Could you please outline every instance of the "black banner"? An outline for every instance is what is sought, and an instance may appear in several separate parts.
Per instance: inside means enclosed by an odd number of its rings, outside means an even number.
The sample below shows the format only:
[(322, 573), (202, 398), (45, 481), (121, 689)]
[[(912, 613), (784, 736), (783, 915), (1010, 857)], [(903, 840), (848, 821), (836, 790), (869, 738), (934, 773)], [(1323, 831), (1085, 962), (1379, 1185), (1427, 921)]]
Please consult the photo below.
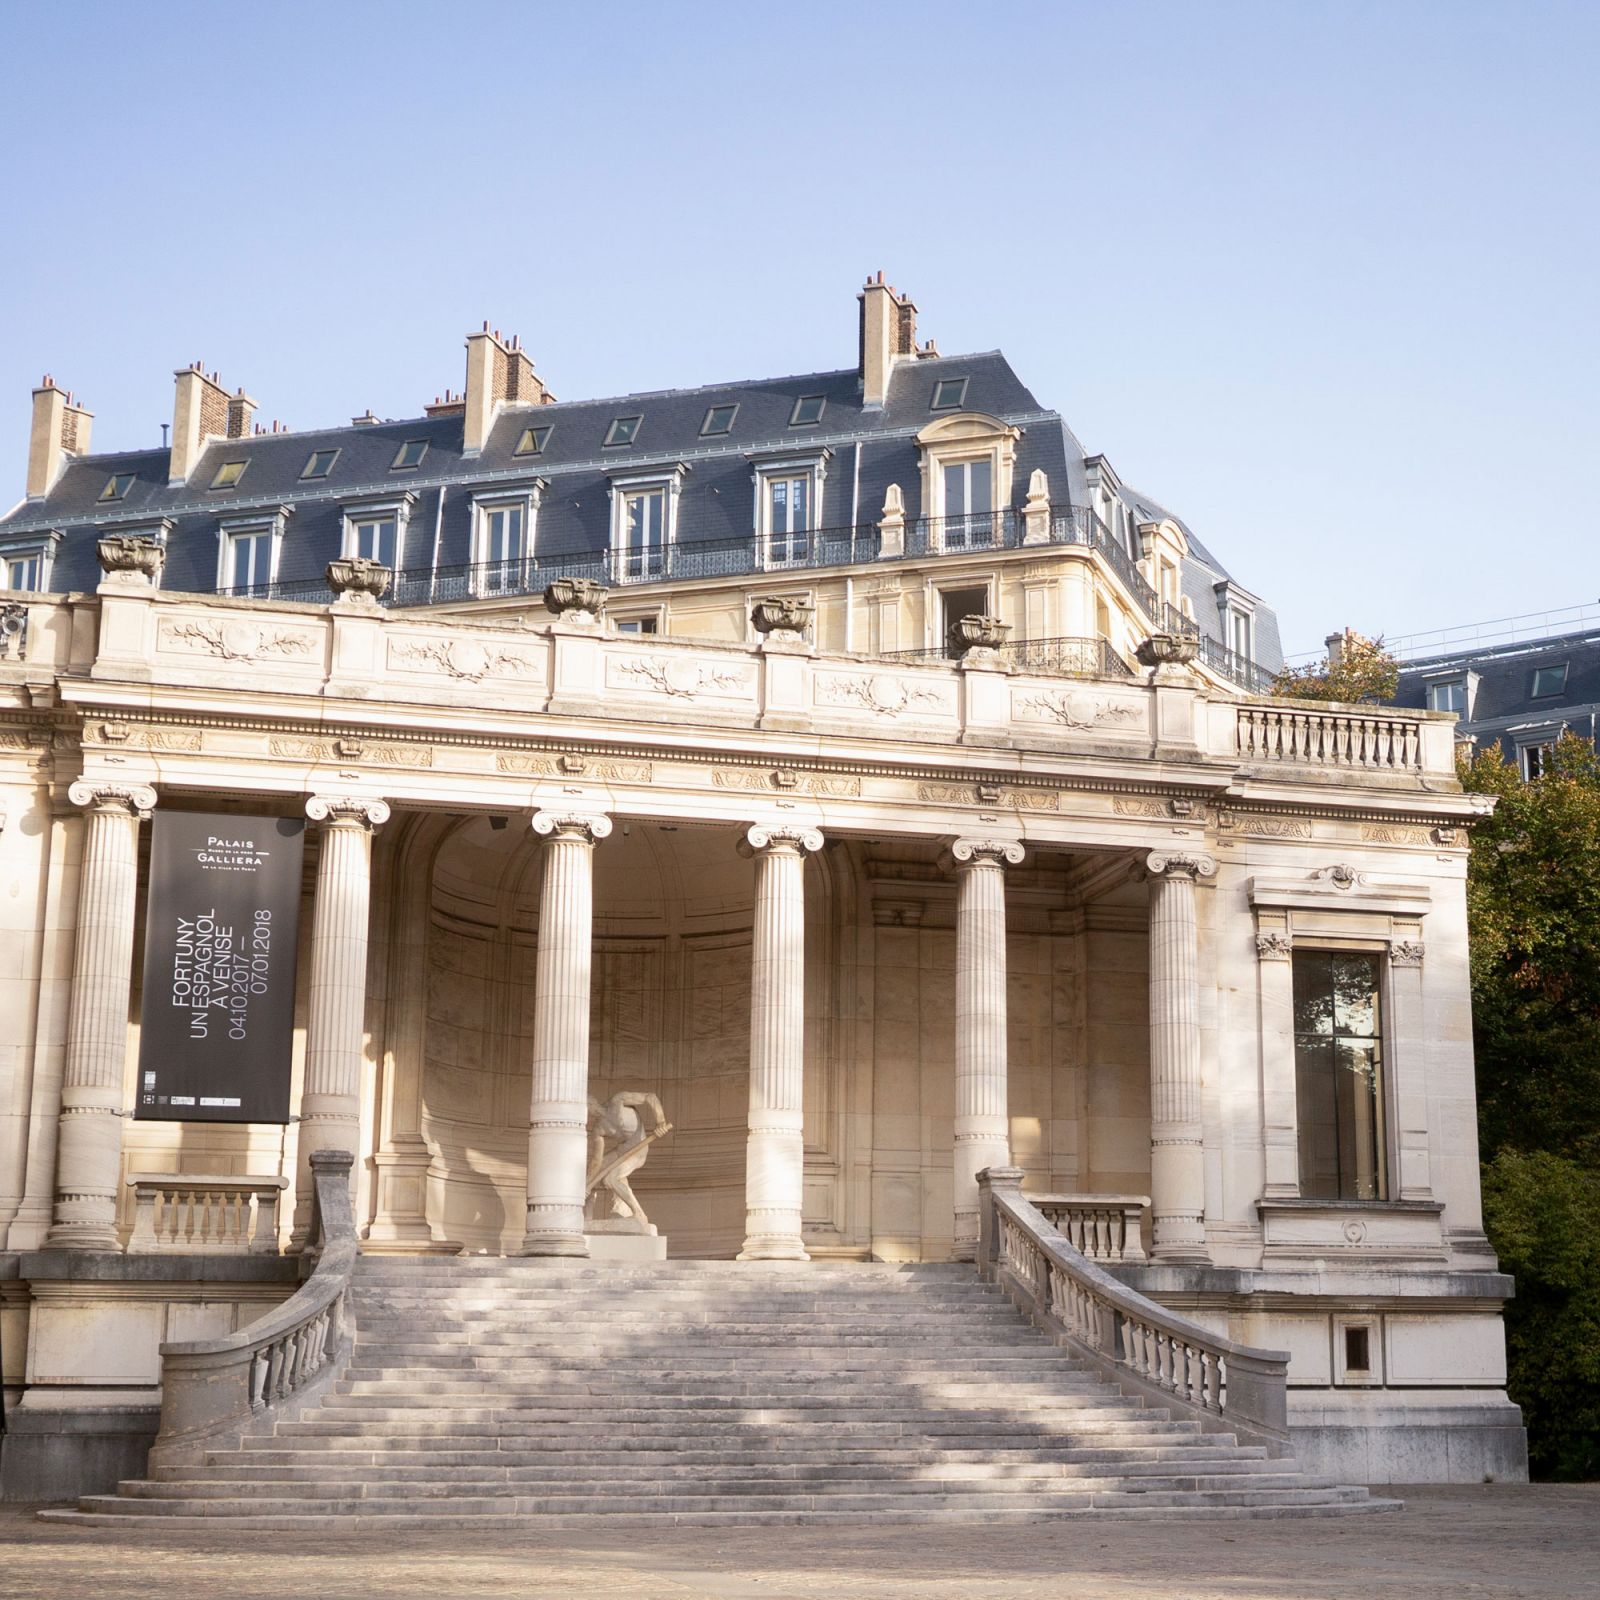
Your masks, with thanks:
[(139, 1088), (135, 1116), (141, 1120), (288, 1122), (297, 934), (305, 826), (302, 820), (157, 811), (154, 818), (143, 985)]

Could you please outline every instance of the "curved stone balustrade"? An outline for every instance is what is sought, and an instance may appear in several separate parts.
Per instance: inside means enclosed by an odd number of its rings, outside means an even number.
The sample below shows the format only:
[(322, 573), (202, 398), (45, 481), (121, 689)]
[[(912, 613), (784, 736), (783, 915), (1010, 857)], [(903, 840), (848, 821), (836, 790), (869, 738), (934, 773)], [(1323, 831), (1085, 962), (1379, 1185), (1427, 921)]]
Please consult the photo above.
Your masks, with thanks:
[(354, 1325), (349, 1306), (349, 1285), (359, 1249), (348, 1183), (354, 1157), (346, 1150), (315, 1151), (310, 1158), (315, 1193), (313, 1231), (323, 1247), (314, 1272), (290, 1299), (253, 1324), (223, 1338), (163, 1344), (161, 1425), (150, 1456), (151, 1465), (188, 1464), (200, 1460), (206, 1450), (227, 1445), (256, 1423), (277, 1421), (322, 1391), (343, 1367), (353, 1342)]
[(989, 1168), (979, 1175), (981, 1210), (978, 1261), (982, 1275), (998, 1283), (1033, 1321), (1089, 1357), (1109, 1380), (1205, 1427), (1235, 1434), (1242, 1442), (1263, 1444), (1272, 1455), (1288, 1455), (1286, 1380), (1289, 1354), (1238, 1344), (1160, 1306), (1117, 1281), (1076, 1249), (1021, 1192), (1020, 1168)]

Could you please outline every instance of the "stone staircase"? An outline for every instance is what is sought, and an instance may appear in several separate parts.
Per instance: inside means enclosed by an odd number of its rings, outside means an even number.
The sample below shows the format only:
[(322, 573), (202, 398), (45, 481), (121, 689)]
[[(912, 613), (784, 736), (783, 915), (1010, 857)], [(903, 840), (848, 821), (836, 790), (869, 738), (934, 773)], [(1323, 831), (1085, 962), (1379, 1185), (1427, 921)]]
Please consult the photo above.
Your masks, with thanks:
[(1024, 1521), (1071, 1515), (1210, 1517), (1321, 1515), (1387, 1509), (1364, 1490), (1301, 1474), (1292, 1463), (1127, 1398), (1036, 1332), (970, 1266), (690, 1262), (634, 1267), (556, 1261), (363, 1257), (354, 1271), (356, 1337), (349, 1367), (315, 1405), (191, 1466), (170, 1467), (45, 1517), (87, 1523), (195, 1528), (416, 1527), (687, 1525), (945, 1520)]

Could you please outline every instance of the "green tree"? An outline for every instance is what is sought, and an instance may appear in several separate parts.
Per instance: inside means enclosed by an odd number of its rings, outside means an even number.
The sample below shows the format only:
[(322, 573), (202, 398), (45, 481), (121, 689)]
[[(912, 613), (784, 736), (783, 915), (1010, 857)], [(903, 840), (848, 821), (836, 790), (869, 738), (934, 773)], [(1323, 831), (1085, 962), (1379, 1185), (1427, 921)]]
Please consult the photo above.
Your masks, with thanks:
[(1542, 777), (1530, 783), (1494, 747), (1462, 761), (1464, 786), (1497, 797), (1496, 811), (1474, 829), (1468, 882), (1474, 1022), (1486, 1227), (1500, 1261), (1517, 1278), (1516, 1298), (1506, 1307), (1510, 1394), (1525, 1410), (1534, 1475), (1561, 1478), (1600, 1478), (1600, 760), (1588, 742), (1566, 734), (1549, 754)]
[(1394, 657), (1384, 648), (1382, 638), (1369, 639), (1347, 628), (1330, 646), (1329, 653), (1322, 661), (1298, 668), (1283, 668), (1274, 680), (1271, 693), (1277, 697), (1349, 703), (1380, 702), (1392, 698), (1398, 685), (1399, 667)]

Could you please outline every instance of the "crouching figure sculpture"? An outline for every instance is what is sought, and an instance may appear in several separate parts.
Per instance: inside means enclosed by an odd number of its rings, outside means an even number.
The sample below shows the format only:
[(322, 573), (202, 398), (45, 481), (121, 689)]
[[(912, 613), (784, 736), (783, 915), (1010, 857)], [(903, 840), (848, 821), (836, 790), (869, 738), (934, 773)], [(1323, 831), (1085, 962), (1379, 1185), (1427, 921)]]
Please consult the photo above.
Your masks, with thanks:
[(644, 1164), (655, 1141), (672, 1131), (658, 1096), (650, 1093), (622, 1091), (603, 1103), (591, 1097), (589, 1103), (589, 1159), (586, 1200), (585, 1233), (657, 1235), (628, 1181)]

